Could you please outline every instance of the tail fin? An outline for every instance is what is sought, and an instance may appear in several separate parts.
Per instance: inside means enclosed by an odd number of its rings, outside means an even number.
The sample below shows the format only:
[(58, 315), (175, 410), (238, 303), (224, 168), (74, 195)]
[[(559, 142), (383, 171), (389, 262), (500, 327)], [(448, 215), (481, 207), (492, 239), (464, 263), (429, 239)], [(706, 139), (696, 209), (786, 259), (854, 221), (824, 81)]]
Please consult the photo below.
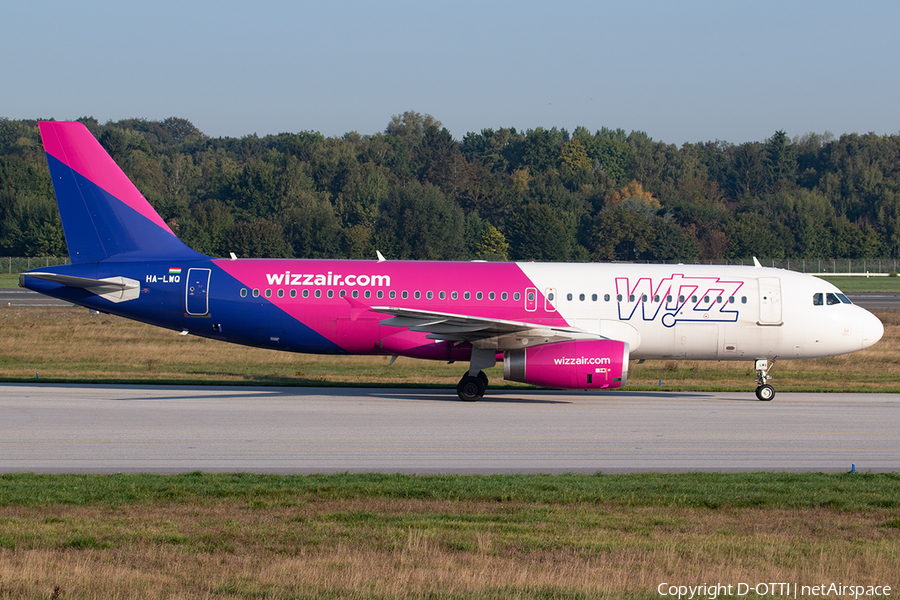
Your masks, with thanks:
[(134, 260), (138, 259), (199, 258), (203, 256), (183, 244), (83, 124), (76, 122), (40, 122), (40, 130), (47, 158), (70, 256), (72, 263), (94, 262), (110, 258)]

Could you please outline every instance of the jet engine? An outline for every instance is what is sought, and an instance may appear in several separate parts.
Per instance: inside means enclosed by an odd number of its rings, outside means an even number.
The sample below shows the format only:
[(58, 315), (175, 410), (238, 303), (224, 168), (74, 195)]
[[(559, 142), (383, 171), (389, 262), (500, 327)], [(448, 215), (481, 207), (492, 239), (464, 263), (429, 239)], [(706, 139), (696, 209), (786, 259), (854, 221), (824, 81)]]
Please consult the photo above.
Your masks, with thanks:
[(504, 379), (513, 381), (554, 388), (573, 389), (601, 389), (618, 388), (626, 385), (629, 357), (629, 345), (625, 342), (614, 340), (575, 340), (545, 344), (504, 352)]

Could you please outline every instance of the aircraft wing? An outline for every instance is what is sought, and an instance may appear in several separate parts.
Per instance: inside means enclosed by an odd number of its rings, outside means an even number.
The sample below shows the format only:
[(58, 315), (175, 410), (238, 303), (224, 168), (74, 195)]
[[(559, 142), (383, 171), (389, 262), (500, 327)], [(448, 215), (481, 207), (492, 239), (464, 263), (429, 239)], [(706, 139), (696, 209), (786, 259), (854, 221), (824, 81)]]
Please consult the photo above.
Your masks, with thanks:
[(553, 342), (580, 339), (605, 339), (601, 336), (573, 327), (551, 326), (533, 323), (487, 318), (474, 316), (392, 307), (372, 307), (371, 310), (392, 316), (379, 322), (383, 325), (404, 328), (414, 331), (427, 333), (428, 339), (468, 342), (479, 348), (502, 350), (520, 348)]

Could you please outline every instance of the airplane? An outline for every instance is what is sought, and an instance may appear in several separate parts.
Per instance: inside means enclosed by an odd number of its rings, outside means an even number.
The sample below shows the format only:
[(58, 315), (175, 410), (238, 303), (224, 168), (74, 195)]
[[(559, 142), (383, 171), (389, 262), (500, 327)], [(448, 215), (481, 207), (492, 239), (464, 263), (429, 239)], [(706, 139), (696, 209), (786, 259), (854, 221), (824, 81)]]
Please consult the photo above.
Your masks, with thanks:
[(380, 355), (469, 363), (456, 389), (460, 400), (479, 401), (489, 385), (484, 370), (502, 362), (504, 379), (552, 388), (587, 390), (615, 389), (626, 386), (630, 361), (644, 359), (754, 361), (758, 400), (774, 399), (769, 373), (776, 359), (802, 359), (833, 356), (868, 348), (884, 335), (881, 320), (853, 303), (832, 284), (798, 272), (755, 266), (668, 265), (599, 263), (469, 262), (436, 262), (371, 260), (242, 259), (209, 257), (183, 244), (83, 124), (51, 121), (39, 125), (72, 264), (27, 271), (20, 275), (19, 285), (87, 308), (215, 340), (300, 353)]

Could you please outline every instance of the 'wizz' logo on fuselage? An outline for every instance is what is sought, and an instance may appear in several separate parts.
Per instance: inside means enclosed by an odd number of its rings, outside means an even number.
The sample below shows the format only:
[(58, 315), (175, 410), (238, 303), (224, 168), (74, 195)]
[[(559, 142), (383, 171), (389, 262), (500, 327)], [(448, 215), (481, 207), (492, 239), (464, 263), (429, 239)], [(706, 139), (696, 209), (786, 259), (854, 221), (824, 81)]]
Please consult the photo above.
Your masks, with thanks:
[(744, 283), (740, 281), (726, 281), (716, 277), (691, 277), (678, 274), (659, 280), (656, 286), (651, 278), (640, 278), (633, 285), (628, 277), (616, 278), (619, 319), (627, 321), (634, 317), (640, 307), (640, 317), (647, 322), (660, 318), (663, 326), (670, 327), (681, 321), (720, 322), (737, 322), (739, 314), (738, 306), (745, 302), (744, 297), (739, 298), (736, 294)]

